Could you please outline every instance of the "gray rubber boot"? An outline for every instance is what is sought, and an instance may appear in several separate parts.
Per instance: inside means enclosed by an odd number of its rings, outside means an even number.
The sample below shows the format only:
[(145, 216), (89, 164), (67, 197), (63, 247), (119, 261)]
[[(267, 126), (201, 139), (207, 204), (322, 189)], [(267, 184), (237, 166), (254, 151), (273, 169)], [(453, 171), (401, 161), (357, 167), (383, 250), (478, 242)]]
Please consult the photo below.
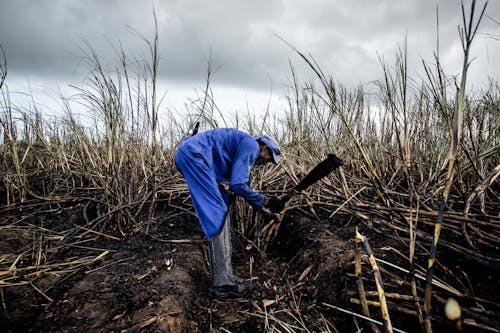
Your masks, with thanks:
[(209, 257), (211, 272), (211, 287), (210, 292), (213, 297), (222, 298), (238, 298), (246, 295), (250, 289), (250, 284), (246, 282), (234, 275), (232, 265), (231, 223), (231, 215), (229, 211), (224, 221), (224, 225), (220, 233), (216, 237), (209, 241)]

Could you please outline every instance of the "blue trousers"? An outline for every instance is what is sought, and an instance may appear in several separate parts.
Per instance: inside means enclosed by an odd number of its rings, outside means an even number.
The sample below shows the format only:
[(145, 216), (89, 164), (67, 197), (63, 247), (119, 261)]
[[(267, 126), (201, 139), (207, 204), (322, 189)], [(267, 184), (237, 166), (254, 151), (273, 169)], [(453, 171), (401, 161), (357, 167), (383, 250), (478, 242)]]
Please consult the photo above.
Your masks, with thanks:
[(222, 229), (228, 209), (229, 201), (229, 195), (222, 185), (218, 183), (214, 172), (209, 163), (202, 154), (187, 152), (179, 148), (176, 152), (174, 159), (177, 169), (182, 173), (187, 183), (190, 193), (193, 205), (203, 231), (209, 240), (218, 235)]

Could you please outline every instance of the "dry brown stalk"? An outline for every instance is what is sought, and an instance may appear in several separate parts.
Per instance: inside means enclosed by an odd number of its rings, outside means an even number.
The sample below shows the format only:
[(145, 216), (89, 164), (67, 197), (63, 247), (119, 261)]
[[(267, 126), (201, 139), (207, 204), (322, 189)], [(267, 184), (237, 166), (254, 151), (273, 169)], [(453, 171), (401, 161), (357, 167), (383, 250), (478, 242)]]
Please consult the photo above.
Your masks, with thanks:
[(374, 274), (375, 281), (379, 298), (384, 326), (384, 330), (387, 332), (393, 332), (392, 325), (389, 313), (386, 302), (382, 276), (379, 270), (372, 250), (366, 238), (358, 232), (358, 228), (356, 226), (355, 239), (356, 243), (361, 243), (368, 257), (373, 270)]
[[(414, 310), (408, 309), (404, 307), (395, 304), (391, 304), (391, 309), (403, 313), (413, 316), (417, 316), (417, 312)], [(381, 308), (381, 306), (380, 302), (374, 301), (367, 301), (367, 304), (372, 307)], [(350, 298), (350, 302), (354, 304), (359, 304), (362, 302), (358, 299), (354, 298)]]
[[(364, 316), (345, 309), (326, 303), (322, 303), (324, 306), (335, 309), (344, 313), (346, 313), (363, 319), (377, 324), (383, 326), (383, 323), (378, 321)], [(403, 333), (405, 333), (406, 332), (400, 329), (394, 328), (394, 332)]]
[[(395, 300), (412, 301), (414, 296), (410, 295), (404, 295), (396, 293), (386, 292), (385, 294), (386, 298), (397, 299)], [(365, 291), (365, 296), (370, 297), (378, 297), (378, 292), (376, 291)], [(356, 295), (358, 292), (353, 290), (349, 290), (348, 292), (347, 290), (347, 295), (352, 296)]]
[[(355, 270), (356, 284), (358, 288), (359, 297), (363, 315), (370, 318), (370, 313), (366, 297), (365, 290), (361, 274), (361, 249), (358, 243), (356, 247), (355, 266)], [(370, 321), (369, 325), (372, 331), (376, 333), (380, 332), (377, 326)]]
[[(479, 184), (469, 196), (466, 202), (464, 210), (464, 216), (468, 217), (470, 211), (471, 205), (474, 200), (479, 200), (480, 209), (483, 214), (486, 214), (485, 209), (485, 203), (484, 194), (487, 189), (500, 175), (500, 164), (498, 164), (489, 175), (485, 177), (481, 184)], [(468, 224), (464, 221), (462, 224), (462, 230), (464, 238), (471, 248), (475, 248), (469, 235), (467, 231)], [(499, 243), (500, 241), (500, 237), (494, 237), (494, 242)], [(478, 229), (471, 228), (478, 234), (483, 233)], [(482, 234), (483, 238), (485, 237), (492, 236), (491, 234)]]

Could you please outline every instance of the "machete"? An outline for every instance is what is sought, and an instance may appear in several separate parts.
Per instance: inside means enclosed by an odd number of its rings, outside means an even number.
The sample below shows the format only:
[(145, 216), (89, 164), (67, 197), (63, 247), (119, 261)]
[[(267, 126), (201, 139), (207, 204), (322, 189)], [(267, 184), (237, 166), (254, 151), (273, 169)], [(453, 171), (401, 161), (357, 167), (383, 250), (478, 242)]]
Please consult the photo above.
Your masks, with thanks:
[(330, 174), (334, 170), (343, 165), (343, 161), (334, 154), (327, 154), (327, 158), (316, 165), (296, 186), (280, 199), (285, 203), (286, 203), (293, 197), (309, 187), (324, 177)]

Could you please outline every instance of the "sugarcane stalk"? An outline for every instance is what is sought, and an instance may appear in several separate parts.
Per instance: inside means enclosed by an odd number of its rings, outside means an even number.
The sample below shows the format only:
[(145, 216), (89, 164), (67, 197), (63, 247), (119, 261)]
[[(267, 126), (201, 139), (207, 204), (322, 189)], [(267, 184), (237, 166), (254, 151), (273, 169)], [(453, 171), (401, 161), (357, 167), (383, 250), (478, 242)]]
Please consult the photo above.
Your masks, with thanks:
[(467, 75), (469, 65), (469, 54), (472, 42), (477, 31), (487, 5), (486, 2), (484, 6), (477, 22), (473, 27), (473, 23), (476, 1), (473, 0), (471, 5), (469, 22), (467, 22), (463, 2), (462, 5), (462, 10), (463, 26), (459, 28), (464, 58), (463, 62), (461, 82), (454, 111), (452, 126), (452, 135), (448, 160), (448, 164), (446, 182), (442, 195), (438, 218), (436, 222), (428, 262), (428, 267), (424, 300), (424, 317), (425, 329), (427, 333), (432, 333), (432, 327), (430, 319), (431, 304), (433, 266), (436, 259), (436, 250), (442, 226), (442, 213), (447, 203), (455, 172), (455, 164), (458, 154), (458, 148), (460, 145), (463, 120), (463, 108), (465, 97), (465, 91)]
[(464, 210), (464, 214), (467, 218), (470, 210), (471, 204), (476, 197), (482, 198), (481, 203), (481, 212), (485, 215), (484, 198), (480, 196), (483, 195), (487, 188), (491, 186), (500, 175), (500, 164), (498, 164), (484, 179), (475, 189), (471, 195), (468, 198), (466, 202), (466, 206)]
[(377, 264), (372, 250), (366, 237), (359, 233), (357, 226), (356, 228), (355, 235), (355, 239), (356, 243), (361, 243), (367, 255), (373, 271), (374, 276), (380, 303), (382, 316), (384, 327), (384, 332), (392, 333), (393, 331), (392, 325), (388, 309), (383, 285), (383, 280)]
[[(417, 206), (416, 211), (415, 222), (414, 224), (412, 218), (413, 214), (410, 211), (409, 227), (410, 225), (409, 234), (410, 245), (409, 252), (409, 260), (410, 268), (409, 266), (410, 276), (410, 282), (413, 299), (418, 317), (420, 323), (423, 328), (424, 322), (422, 311), (420, 304), (418, 300), (418, 296), (415, 275), (415, 265), (414, 261), (416, 241), (416, 228), (419, 216), (418, 214), (419, 210), (419, 201), (417, 201)], [(410, 203), (412, 202), (411, 198), (413, 192), (410, 192)]]
[[(361, 273), (362, 269), (361, 262), (361, 249), (358, 243), (356, 246), (355, 267), (356, 286), (358, 287), (359, 299), (362, 310), (362, 314), (367, 317), (371, 318), (366, 297), (365, 290), (363, 282)], [(379, 333), (380, 331), (377, 326), (373, 323), (369, 321), (369, 325), (372, 331), (376, 333)]]
[(157, 157), (158, 151), (156, 133), (157, 135), (158, 111), (158, 107), (156, 99), (157, 89), (158, 67), (159, 64), (158, 29), (156, 14), (154, 14), (155, 34), (153, 43), (148, 43), (150, 48), (152, 64), (152, 85), (151, 108), (151, 151), (152, 179), (151, 183), (152, 187), (151, 191), (152, 193), (147, 222), (146, 231), (148, 234), (149, 232), (150, 225), (153, 219), (156, 207), (157, 193), (157, 183), (158, 179), (157, 172)]
[[(392, 299), (404, 301), (410, 301), (414, 300), (412, 295), (408, 295), (400, 294), (392, 292), (387, 292), (385, 293), (386, 299)], [(365, 290), (364, 292), (366, 300), (370, 297), (378, 297), (378, 293), (377, 291)], [(359, 291), (349, 290), (348, 289), (347, 294), (347, 295), (352, 297), (359, 293)]]
[[(416, 316), (417, 314), (414, 310), (408, 309), (404, 307), (393, 304), (391, 304), (391, 308), (398, 312), (404, 313), (409, 315)], [(380, 302), (374, 301), (367, 301), (368, 305), (373, 307), (380, 308)], [(362, 302), (358, 299), (354, 298), (350, 298), (350, 302), (354, 304), (359, 304)]]
[(0, 55), (1, 55), (0, 59), (4, 60), (0, 63), (0, 89), (2, 89), (4, 83), (7, 76), (7, 58), (2, 44), (0, 44)]

